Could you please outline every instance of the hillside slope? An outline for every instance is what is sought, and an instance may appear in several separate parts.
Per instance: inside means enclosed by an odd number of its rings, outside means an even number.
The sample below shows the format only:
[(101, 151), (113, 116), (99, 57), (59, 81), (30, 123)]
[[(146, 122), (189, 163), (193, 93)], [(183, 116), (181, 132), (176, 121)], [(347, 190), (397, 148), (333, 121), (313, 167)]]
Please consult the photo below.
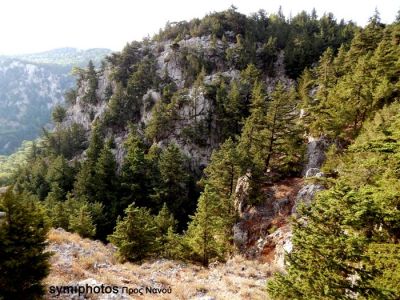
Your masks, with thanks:
[[(116, 249), (111, 245), (104, 246), (101, 242), (83, 239), (76, 234), (72, 234), (60, 229), (53, 229), (50, 233), (48, 251), (55, 253), (51, 259), (51, 272), (46, 280), (47, 292), (45, 299), (71, 299), (71, 294), (62, 294), (58, 297), (54, 297), (50, 291), (50, 286), (90, 285), (95, 286), (105, 285), (131, 288), (143, 291), (143, 295), (134, 292), (130, 297), (120, 289), (117, 295), (103, 294), (99, 296), (91, 294), (89, 299), (219, 299), (255, 299), (265, 299), (265, 286), (266, 280), (273, 270), (267, 264), (263, 264), (256, 261), (249, 261), (238, 256), (234, 257), (224, 264), (214, 264), (207, 269), (198, 265), (176, 261), (157, 259), (138, 264), (127, 263), (123, 264), (118, 263), (115, 258)], [(146, 292), (146, 287), (165, 289), (171, 292), (156, 294)]]
[(64, 103), (64, 93), (74, 86), (75, 78), (71, 75), (72, 66), (86, 66), (91, 59), (98, 63), (109, 51), (105, 49), (98, 51), (96, 49), (81, 51), (71, 48), (66, 49), (58, 49), (44, 53), (15, 56), (0, 56), (0, 105), (2, 109), (0, 113), (0, 154), (10, 154), (20, 145), (23, 140), (32, 140), (39, 136), (42, 128), (50, 126), (50, 114), (55, 105)]

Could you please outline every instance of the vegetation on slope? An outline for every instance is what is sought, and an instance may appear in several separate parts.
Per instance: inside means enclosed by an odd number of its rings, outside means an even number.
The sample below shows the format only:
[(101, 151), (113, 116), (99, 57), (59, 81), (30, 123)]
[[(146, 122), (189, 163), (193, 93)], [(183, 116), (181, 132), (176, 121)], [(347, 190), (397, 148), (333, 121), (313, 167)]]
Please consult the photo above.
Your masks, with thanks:
[[(352, 23), (336, 22), (331, 14), (319, 18), (314, 14), (301, 13), (287, 21), (281, 13), (268, 15), (262, 12), (247, 17), (231, 9), (223, 12), (210, 14), (203, 19), (169, 25), (152, 40), (131, 43), (120, 53), (112, 54), (98, 71), (91, 65), (85, 70), (77, 70), (77, 88), (69, 92), (69, 103), (88, 113), (91, 122), (89, 140), (82, 124), (64, 123), (65, 111), (58, 109), (53, 114), (57, 129), (44, 135), (44, 147), (36, 150), (27, 166), (16, 174), (15, 190), (35, 195), (45, 206), (51, 225), (74, 231), (84, 236), (111, 240), (117, 247), (121, 260), (135, 261), (156, 256), (198, 261), (205, 265), (216, 260), (224, 260), (234, 252), (232, 227), (238, 220), (234, 189), (237, 179), (245, 175), (249, 178), (249, 204), (261, 203), (268, 197), (261, 186), (291, 176), (299, 176), (303, 162), (304, 135), (323, 137), (333, 144), (325, 167), (327, 176), (322, 182), (329, 189), (317, 197), (316, 204), (304, 209), (294, 225), (294, 250), (289, 256), (288, 274), (279, 275), (269, 285), (270, 294), (277, 299), (330, 299), (343, 298), (396, 299), (399, 290), (388, 278), (398, 279), (398, 177), (397, 162), (399, 75), (399, 24), (383, 25), (376, 13), (365, 28), (357, 28)], [(205, 170), (190, 163), (185, 146), (213, 151)], [(182, 76), (178, 78), (168, 73), (168, 67), (160, 70), (158, 56), (166, 47)], [(294, 79), (301, 74), (298, 85), (281, 74), (275, 74), (282, 50), (284, 54), (286, 72)], [(210, 41), (208, 48), (191, 49), (183, 42), (199, 38)], [(111, 85), (100, 95), (98, 87), (105, 74), (111, 74)], [(107, 108), (103, 114), (96, 117), (94, 109), (104, 104)], [(124, 137), (124, 144), (116, 145), (115, 136)], [(122, 150), (124, 156), (117, 162), (115, 153)], [(199, 109), (199, 103), (209, 104), (209, 109)], [(146, 123), (143, 115), (148, 113), (152, 116)], [(152, 92), (158, 93), (159, 99), (150, 98)]]
[[(400, 229), (399, 142), (400, 138), (399, 71), (399, 23), (385, 27), (374, 17), (364, 31), (357, 34), (348, 52), (341, 50), (335, 58), (329, 50), (321, 58), (319, 65), (313, 70), (316, 77), (317, 90), (313, 98), (308, 91), (303, 93), (309, 113), (305, 121), (311, 132), (325, 135), (337, 141), (329, 151), (324, 171), (332, 176), (326, 180), (327, 191), (321, 192), (311, 206), (302, 210), (300, 219), (294, 221), (293, 252), (288, 255), (288, 273), (279, 275), (269, 283), (269, 291), (275, 299), (394, 299), (400, 298), (400, 254)], [(311, 88), (309, 70), (302, 77), (302, 86)]]

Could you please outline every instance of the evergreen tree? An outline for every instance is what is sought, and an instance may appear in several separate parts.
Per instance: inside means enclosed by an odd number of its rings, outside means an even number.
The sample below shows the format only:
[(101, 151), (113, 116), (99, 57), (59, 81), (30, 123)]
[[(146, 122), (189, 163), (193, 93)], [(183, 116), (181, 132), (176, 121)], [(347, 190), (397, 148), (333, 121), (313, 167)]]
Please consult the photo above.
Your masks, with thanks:
[(106, 223), (97, 223), (97, 237), (101, 238), (105, 238), (107, 234), (111, 233), (115, 224), (115, 220), (118, 214), (117, 207), (117, 197), (118, 177), (116, 173), (116, 163), (114, 155), (111, 151), (111, 147), (112, 141), (110, 140), (105, 144), (95, 165), (94, 170), (93, 181), (95, 188), (95, 193), (93, 198), (88, 198), (90, 202), (98, 202), (103, 204), (106, 209), (105, 214), (107, 218)]
[(90, 238), (95, 236), (96, 232), (96, 226), (95, 226), (89, 209), (87, 205), (82, 205), (76, 215), (71, 215), (69, 219), (69, 224), (68, 229), (79, 234), (81, 236), (85, 238)]
[(187, 162), (184, 156), (175, 144), (171, 144), (162, 151), (159, 159), (158, 166), (160, 173), (160, 177), (161, 181), (158, 187), (155, 188), (155, 192), (151, 197), (160, 204), (165, 202), (171, 211), (178, 220), (184, 220), (184, 219), (192, 205), (189, 200), (188, 186), (189, 180), (188, 173), (186, 167)]
[(15, 194), (11, 186), (7, 191), (0, 199), (0, 211), (5, 212), (5, 217), (0, 220), (0, 299), (40, 299), (44, 292), (44, 287), (42, 280), (49, 274), (49, 253), (45, 252), (48, 228), (42, 207), (39, 205), (38, 201), (28, 194)]
[(266, 118), (268, 107), (267, 97), (263, 85), (259, 82), (257, 82), (254, 87), (252, 94), (252, 100), (250, 108), (250, 115), (246, 120), (243, 127), (238, 147), (243, 156), (244, 157), (248, 158), (246, 164), (245, 169), (248, 168), (254, 173), (261, 174), (264, 168), (264, 162), (263, 158), (267, 155), (265, 152), (266, 148), (264, 142), (264, 137), (262, 136), (262, 132), (267, 127)]
[(191, 258), (200, 261), (204, 266), (208, 266), (210, 259), (221, 258), (222, 254), (220, 251), (220, 247), (217, 234), (218, 217), (215, 213), (215, 206), (218, 200), (217, 195), (207, 187), (199, 198), (197, 209), (195, 214), (192, 218), (185, 236), (185, 238), (191, 250)]
[(173, 215), (168, 209), (166, 203), (164, 203), (162, 208), (154, 219), (155, 224), (158, 230), (157, 237), (157, 241), (163, 252), (169, 252), (167, 251), (169, 250), (164, 248), (171, 246), (167, 244), (171, 242), (170, 241), (169, 239), (174, 233), (176, 231), (177, 223)]
[(299, 126), (297, 124), (298, 113), (297, 108), (298, 104), (297, 95), (293, 87), (286, 91), (282, 83), (278, 83), (274, 90), (270, 96), (271, 100), (269, 104), (268, 111), (266, 118), (266, 126), (265, 130), (262, 134), (266, 137), (267, 147), (267, 154), (265, 158), (265, 170), (271, 169), (276, 170), (284, 174), (296, 174), (299, 170), (303, 152)]
[(125, 210), (125, 217), (122, 219), (119, 218), (113, 234), (108, 237), (109, 241), (118, 247), (118, 255), (121, 260), (136, 261), (152, 255), (158, 247), (156, 239), (157, 235), (157, 228), (155, 224), (154, 219), (151, 215), (149, 209), (136, 207), (133, 203)]
[(85, 103), (92, 104), (97, 104), (97, 98), (96, 91), (98, 86), (98, 82), (97, 73), (94, 66), (93, 62), (90, 60), (88, 64), (87, 70), (85, 76), (86, 81), (87, 79), (87, 87), (86, 92), (83, 99), (84, 99)]
[(58, 123), (62, 123), (64, 120), (66, 116), (66, 110), (63, 106), (59, 105), (55, 106), (52, 112), (52, 118), (53, 122)]
[(79, 198), (83, 198), (90, 201), (94, 201), (96, 198), (96, 192), (97, 188), (96, 186), (95, 169), (96, 163), (104, 146), (103, 138), (100, 127), (96, 123), (92, 130), (91, 137), (88, 149), (86, 151), (86, 159), (83, 163), (81, 168), (78, 173), (74, 185), (74, 192), (75, 196)]
[[(234, 200), (236, 183), (241, 171), (239, 154), (233, 141), (229, 137), (221, 146), (218, 150), (213, 152), (210, 163), (209, 164), (204, 171), (204, 176), (201, 182), (205, 187), (205, 189), (209, 189), (213, 191), (219, 201), (213, 204), (215, 206), (212, 212), (218, 219), (218, 223), (214, 225), (217, 226), (221, 237), (220, 244), (221, 248), (220, 250), (225, 254), (232, 251), (231, 247), (232, 243), (231, 239), (232, 235), (232, 228), (237, 218), (237, 217), (234, 205)], [(221, 216), (225, 216), (222, 218), (218, 218)]]
[(148, 200), (149, 190), (151, 186), (150, 179), (151, 174), (147, 174), (148, 168), (148, 164), (145, 155), (145, 146), (142, 140), (138, 134), (136, 128), (131, 127), (128, 137), (124, 144), (126, 151), (121, 172), (121, 199), (119, 205), (118, 211), (122, 212), (130, 203), (135, 202), (137, 205), (151, 207), (152, 205)]
[(124, 124), (124, 118), (122, 117), (127, 109), (126, 92), (121, 84), (117, 84), (117, 86), (108, 103), (108, 109), (105, 114), (104, 119), (104, 123), (109, 126), (122, 127)]
[(231, 81), (228, 94), (225, 102), (224, 103), (224, 108), (227, 114), (226, 119), (224, 123), (224, 128), (226, 127), (230, 128), (229, 132), (231, 136), (240, 133), (242, 118), (243, 118), (244, 106), (246, 106), (242, 102), (239, 86), (236, 81)]
[(73, 185), (74, 175), (74, 171), (68, 164), (68, 163), (63, 156), (57, 156), (50, 164), (46, 176), (46, 180), (50, 188), (50, 193), (54, 198), (60, 200), (58, 201), (63, 201), (65, 198), (67, 193), (72, 189)]

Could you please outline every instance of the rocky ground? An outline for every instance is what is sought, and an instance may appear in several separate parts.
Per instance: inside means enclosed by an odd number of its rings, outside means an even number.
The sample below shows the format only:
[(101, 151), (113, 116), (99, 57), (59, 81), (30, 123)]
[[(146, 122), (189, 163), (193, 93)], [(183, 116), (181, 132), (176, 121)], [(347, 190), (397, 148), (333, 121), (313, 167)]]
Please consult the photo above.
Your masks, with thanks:
[[(60, 229), (54, 229), (50, 231), (48, 250), (54, 253), (51, 259), (51, 272), (46, 281), (47, 289), (46, 299), (200, 299), (204, 300), (219, 299), (268, 299), (265, 290), (267, 278), (271, 276), (274, 270), (268, 263), (263, 263), (258, 260), (249, 260), (239, 256), (235, 256), (225, 263), (212, 264), (208, 269), (201, 266), (182, 262), (162, 259), (156, 259), (139, 264), (126, 263), (122, 264), (115, 259), (115, 248), (111, 245), (105, 245), (100, 242), (82, 238), (75, 234), (70, 233)], [(66, 292), (78, 285), (94, 289), (93, 294), (79, 295), (79, 291), (72, 294)], [(94, 294), (103, 286), (104, 291), (109, 291), (114, 287), (118, 288), (115, 292)], [(61, 286), (68, 286), (60, 291)], [(122, 287), (126, 287), (123, 293)]]

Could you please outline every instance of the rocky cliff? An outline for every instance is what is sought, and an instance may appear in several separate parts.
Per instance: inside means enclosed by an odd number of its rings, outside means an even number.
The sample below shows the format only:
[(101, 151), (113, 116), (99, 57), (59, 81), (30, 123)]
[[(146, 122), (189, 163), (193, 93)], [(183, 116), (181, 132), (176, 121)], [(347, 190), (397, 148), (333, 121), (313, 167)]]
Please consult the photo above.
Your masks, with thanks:
[[(112, 137), (116, 142), (116, 157), (119, 164), (123, 157), (123, 149), (122, 144), (127, 135), (126, 123), (131, 122), (137, 125), (142, 134), (151, 122), (155, 106), (160, 102), (165, 105), (169, 104), (168, 110), (172, 116), (167, 128), (160, 128), (166, 131), (152, 141), (161, 146), (168, 143), (176, 143), (189, 159), (193, 169), (201, 169), (206, 166), (213, 150), (222, 142), (218, 120), (215, 90), (217, 85), (224, 81), (227, 85), (242, 78), (242, 72), (227, 62), (226, 52), (237, 47), (233, 41), (227, 42), (220, 39), (214, 40), (211, 35), (197, 37), (187, 37), (177, 42), (170, 40), (153, 41), (144, 43), (134, 42), (121, 53), (116, 53), (115, 57), (121, 58), (134, 48), (136, 55), (134, 69), (144, 61), (150, 60), (154, 63), (153, 78), (158, 78), (158, 84), (146, 87), (139, 95), (136, 105), (137, 114), (126, 121), (125, 126), (114, 128), (109, 125), (105, 125), (108, 138)], [(75, 123), (82, 124), (89, 134), (92, 127), (96, 122), (106, 124), (107, 114), (111, 114), (112, 99), (121, 85), (121, 80), (118, 73), (122, 67), (112, 57), (104, 61), (102, 68), (97, 70), (97, 85), (96, 92), (97, 102), (88, 104), (84, 97), (90, 89), (88, 79), (83, 75), (78, 81), (76, 88), (76, 96), (72, 105), (68, 107), (67, 115), (62, 126), (68, 127)], [(279, 80), (289, 87), (295, 83), (285, 75), (284, 58), (284, 53), (281, 51), (270, 70), (262, 70), (275, 76), (261, 75), (270, 92)], [(209, 65), (209, 71), (196, 79), (189, 75), (187, 68), (190, 59), (199, 60)], [(179, 99), (166, 99), (165, 90), (167, 84), (180, 94)], [(129, 102), (129, 92), (124, 91), (123, 101)], [(126, 112), (133, 106), (123, 108)], [(233, 33), (226, 34), (233, 39)], [(129, 90), (129, 86), (123, 88)]]
[(87, 50), (75, 51), (72, 49), (58, 49), (43, 53), (14, 56), (0, 56), (0, 104), (1, 108), (0, 115), (0, 154), (10, 154), (19, 146), (23, 140), (32, 140), (40, 135), (42, 127), (49, 126), (51, 111), (56, 104), (64, 103), (64, 93), (74, 86), (75, 80), (71, 73), (72, 66), (86, 65), (91, 58), (97, 61), (105, 56), (109, 51), (104, 49), (99, 52)]

